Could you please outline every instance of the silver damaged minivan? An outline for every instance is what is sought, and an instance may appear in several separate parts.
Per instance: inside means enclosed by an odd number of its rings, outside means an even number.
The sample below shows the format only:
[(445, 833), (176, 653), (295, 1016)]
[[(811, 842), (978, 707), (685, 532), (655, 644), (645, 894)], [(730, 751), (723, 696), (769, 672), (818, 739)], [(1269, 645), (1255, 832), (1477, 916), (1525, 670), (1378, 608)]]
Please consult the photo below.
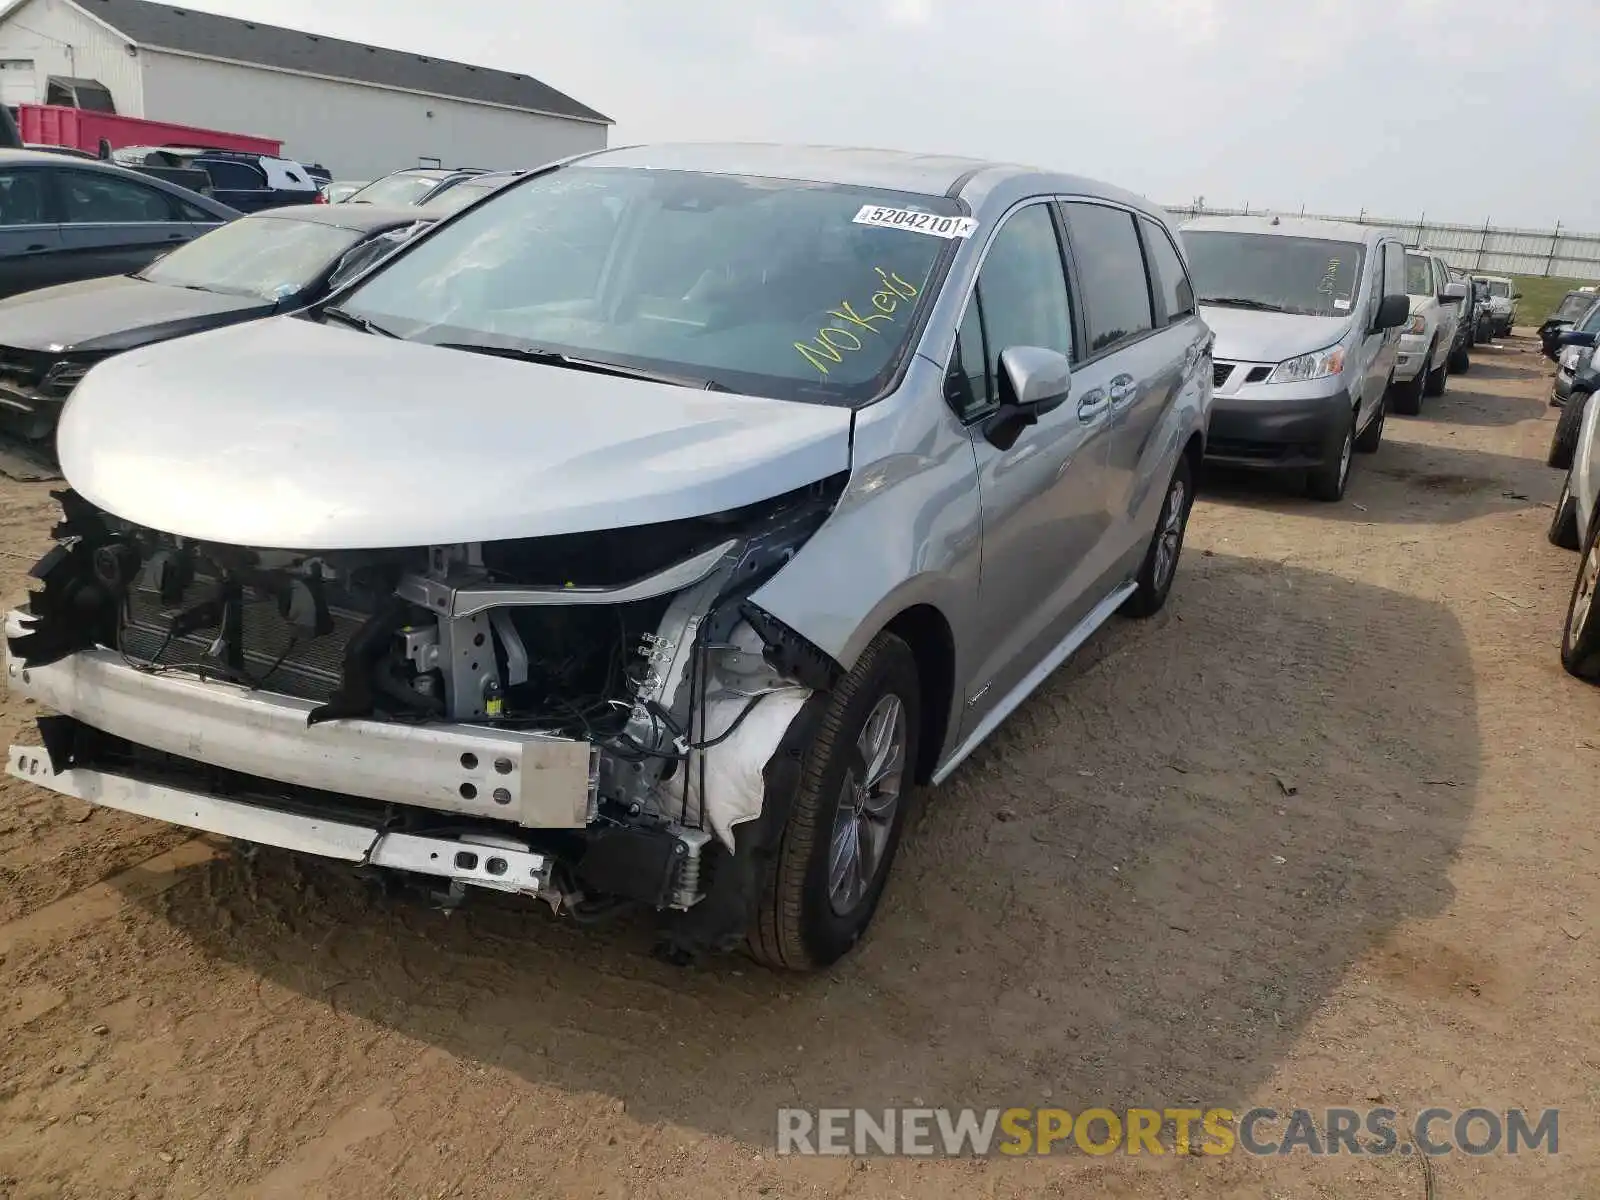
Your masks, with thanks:
[(829, 964), (855, 944), (876, 909), (916, 787), (941, 781), (1104, 620), (1160, 610), (1174, 582), (1212, 397), (1210, 347), (1175, 231), (1160, 210), (1098, 183), (1011, 166), (870, 151), (741, 145), (602, 151), (534, 172), (440, 224), (313, 310), (128, 353), (91, 370), (66, 406), (60, 430), (63, 519), (26, 610), (9, 616), (9, 683), (59, 714), (39, 722), (43, 748), (13, 747), (10, 773), (54, 791), (214, 833), (399, 872), (454, 904), (472, 887), (537, 896), (584, 922), (638, 907), (664, 914), (663, 950), (678, 961), (745, 942), (762, 961), (797, 969)]
[(1386, 396), (1395, 372), (1401, 328), (1408, 320), (1404, 246), (1398, 239), (1367, 227), (1316, 220), (1272, 217), (1221, 217), (1188, 221), (1182, 234), (1194, 272), (1204, 319), (1215, 332), (1215, 403), (1206, 451), (1210, 460), (1236, 467), (1304, 470), (1310, 495), (1331, 502), (1343, 498), (1354, 452), (1377, 450), (1386, 417)]

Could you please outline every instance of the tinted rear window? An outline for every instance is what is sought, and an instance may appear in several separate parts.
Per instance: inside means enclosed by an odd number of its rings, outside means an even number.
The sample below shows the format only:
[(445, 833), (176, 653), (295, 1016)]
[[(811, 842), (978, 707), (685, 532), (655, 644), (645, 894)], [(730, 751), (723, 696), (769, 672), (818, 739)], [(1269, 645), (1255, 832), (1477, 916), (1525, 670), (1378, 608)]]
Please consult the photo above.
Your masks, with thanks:
[(1090, 203), (1069, 203), (1064, 205), (1089, 327), (1089, 351), (1092, 355), (1154, 327), (1149, 283), (1133, 215), (1126, 211)]

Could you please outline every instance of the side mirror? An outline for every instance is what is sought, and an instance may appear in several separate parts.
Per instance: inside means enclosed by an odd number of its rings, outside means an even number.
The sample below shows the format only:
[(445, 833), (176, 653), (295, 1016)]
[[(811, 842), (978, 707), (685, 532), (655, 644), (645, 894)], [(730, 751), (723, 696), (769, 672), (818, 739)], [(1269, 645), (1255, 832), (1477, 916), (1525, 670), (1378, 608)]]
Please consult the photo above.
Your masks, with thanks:
[(1012, 346), (1001, 352), (999, 378), (1000, 406), (984, 423), (982, 432), (987, 440), (999, 450), (1009, 450), (1024, 428), (1036, 424), (1040, 416), (1057, 408), (1068, 399), (1071, 389), (1071, 363), (1067, 357), (1053, 350), (1030, 346)]
[(1386, 330), (1400, 327), (1410, 320), (1410, 303), (1408, 295), (1394, 294), (1384, 297), (1379, 306), (1375, 322), (1375, 330)]
[(1569, 329), (1561, 334), (1557, 343), (1562, 346), (1576, 346), (1588, 348), (1594, 347), (1596, 343), (1596, 333), (1586, 332)]
[(1459, 304), (1466, 301), (1470, 293), (1466, 284), (1458, 282), (1450, 282), (1439, 297), (1440, 303), (1452, 303)]

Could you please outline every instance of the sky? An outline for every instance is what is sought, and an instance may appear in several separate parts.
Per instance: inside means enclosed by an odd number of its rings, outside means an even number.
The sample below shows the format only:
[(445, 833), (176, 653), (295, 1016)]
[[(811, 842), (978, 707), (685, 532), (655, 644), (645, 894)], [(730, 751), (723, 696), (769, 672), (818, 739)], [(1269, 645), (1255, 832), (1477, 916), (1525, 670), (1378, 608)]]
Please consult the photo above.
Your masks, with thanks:
[(533, 75), (615, 119), (611, 143), (726, 139), (868, 145), (1019, 161), (1101, 179), (1171, 205), (1203, 198), (1209, 205), (1458, 221), (1600, 230), (1600, 5), (1570, 0), (992, 0), (587, 0), (337, 0), (190, 0), (191, 7)]

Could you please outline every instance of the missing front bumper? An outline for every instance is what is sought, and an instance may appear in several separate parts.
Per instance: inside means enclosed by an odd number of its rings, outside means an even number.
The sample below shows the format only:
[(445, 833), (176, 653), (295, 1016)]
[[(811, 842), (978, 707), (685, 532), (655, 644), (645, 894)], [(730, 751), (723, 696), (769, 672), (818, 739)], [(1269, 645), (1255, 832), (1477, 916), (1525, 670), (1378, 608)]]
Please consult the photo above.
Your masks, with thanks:
[(546, 855), (502, 845), (381, 831), (377, 827), (308, 816), (91, 769), (54, 770), (45, 751), (36, 747), (11, 746), (7, 774), (37, 786), (94, 804), (221, 836), (344, 861), (415, 873), (507, 892), (537, 896), (548, 889), (552, 862)]
[(292, 786), (542, 829), (581, 829), (589, 823), (597, 804), (598, 754), (592, 744), (542, 734), (458, 724), (422, 725), (359, 719), (334, 721), (307, 727), (314, 702), (176, 674), (154, 674), (136, 669), (112, 651), (91, 649), (39, 668), (7, 653), (6, 678), (11, 689), (94, 730), (158, 752)]

